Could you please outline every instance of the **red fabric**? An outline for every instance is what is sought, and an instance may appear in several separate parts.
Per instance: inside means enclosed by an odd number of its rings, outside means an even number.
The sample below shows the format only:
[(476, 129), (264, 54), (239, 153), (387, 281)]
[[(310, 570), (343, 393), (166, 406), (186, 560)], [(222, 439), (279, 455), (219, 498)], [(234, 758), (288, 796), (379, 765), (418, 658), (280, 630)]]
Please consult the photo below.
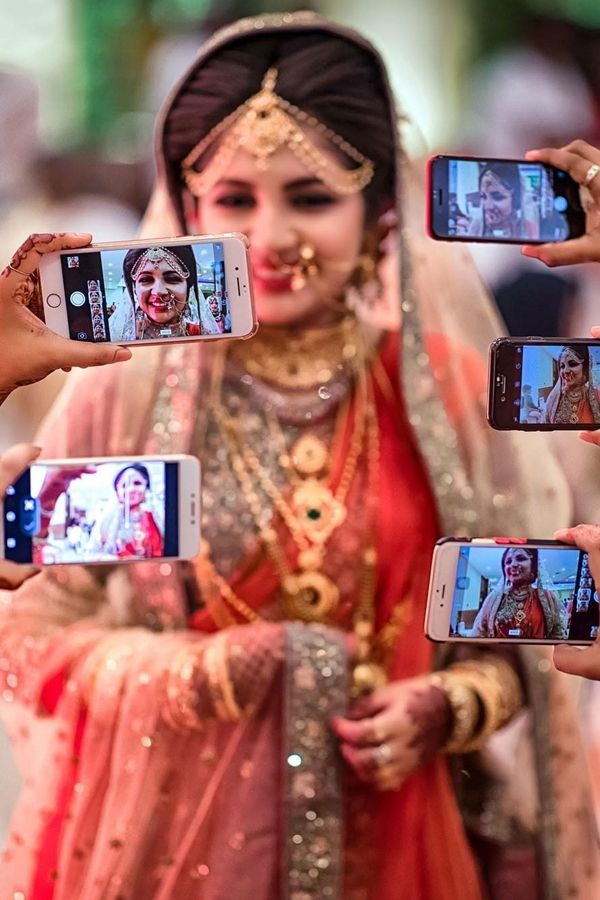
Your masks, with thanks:
[(151, 512), (147, 510), (143, 512), (138, 526), (140, 530), (143, 530), (144, 534), (142, 543), (143, 553), (140, 553), (140, 541), (131, 538), (117, 554), (119, 558), (126, 558), (142, 556), (146, 559), (153, 558), (157, 558), (163, 556), (163, 542), (161, 534)]
[[(376, 542), (378, 557), (376, 605), (376, 623), (379, 628), (387, 622), (397, 602), (407, 602), (411, 605), (409, 621), (397, 641), (390, 672), (392, 679), (409, 678), (431, 670), (433, 646), (424, 636), (423, 626), (431, 553), (440, 531), (434, 503), (421, 458), (407, 422), (404, 404), (397, 388), (398, 334), (393, 334), (386, 342), (373, 369), (375, 396), (380, 438), (380, 487), (377, 505)], [(376, 834), (380, 855), (377, 867), (378, 886), (373, 896), (380, 900), (481, 900), (478, 872), (460, 818), (445, 759), (440, 756), (410, 777), (400, 791), (373, 795), (370, 806), (374, 813), (371, 829)], [(249, 559), (231, 582), (232, 589), (249, 605), (258, 610), (278, 587), (278, 578), (270, 561), (261, 554)], [(332, 470), (332, 483), (336, 482), (345, 458), (352, 429), (352, 412)], [(449, 361), (449, 350), (444, 339), (433, 339), (429, 348), (435, 367), (442, 367)], [(215, 628), (211, 615), (205, 608), (190, 616), (190, 627), (214, 632)], [(473, 371), (469, 382), (478, 390), (481, 373), (467, 357), (463, 364)], [(291, 563), (295, 558), (295, 551), (289, 542), (286, 546)], [(460, 419), (460, 404), (451, 411)]]

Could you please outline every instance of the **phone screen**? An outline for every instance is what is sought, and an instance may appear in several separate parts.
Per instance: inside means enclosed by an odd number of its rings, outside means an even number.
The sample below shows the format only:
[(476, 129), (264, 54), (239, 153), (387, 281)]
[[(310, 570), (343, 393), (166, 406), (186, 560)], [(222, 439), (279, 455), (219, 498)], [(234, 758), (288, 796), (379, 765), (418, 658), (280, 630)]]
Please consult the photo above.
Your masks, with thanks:
[(589, 568), (587, 554), (574, 547), (514, 545), (499, 547), (482, 547), (469, 545), (459, 548), (448, 637), (590, 641), (597, 637), (599, 622), (599, 599)]
[(128, 342), (212, 334), (231, 334), (231, 315), (229, 293), (226, 285), (223, 242), (214, 241), (186, 245), (168, 244), (158, 247), (62, 253), (60, 257), (70, 337), (79, 340), (99, 342)]
[(600, 428), (600, 343), (574, 342), (560, 344), (538, 343), (520, 343), (503, 340), (496, 346), (492, 388), (493, 407), (492, 414), (493, 423), (504, 428), (540, 429)]
[(4, 551), (6, 560), (43, 565), (73, 563), (98, 563), (178, 556), (179, 544), (178, 523), (178, 466), (177, 462), (119, 460), (87, 466), (77, 466), (34, 464), (7, 490), (3, 505)]
[(537, 243), (566, 240), (584, 233), (585, 217), (580, 203), (578, 186), (568, 174), (547, 165), (534, 162), (437, 157), (432, 164), (432, 231), (439, 238), (512, 243)]

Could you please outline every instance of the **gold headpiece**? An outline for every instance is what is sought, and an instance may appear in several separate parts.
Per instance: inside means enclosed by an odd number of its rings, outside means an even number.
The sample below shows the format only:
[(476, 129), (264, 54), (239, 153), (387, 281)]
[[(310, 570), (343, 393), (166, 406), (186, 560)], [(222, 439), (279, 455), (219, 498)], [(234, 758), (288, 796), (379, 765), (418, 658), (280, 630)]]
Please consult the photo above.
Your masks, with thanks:
[[(359, 193), (371, 180), (374, 172), (374, 164), (340, 136), (314, 118), (279, 96), (274, 90), (278, 71), (271, 67), (263, 78), (261, 90), (247, 100), (213, 128), (192, 150), (182, 162), (183, 178), (193, 194), (199, 198), (208, 191), (224, 173), (237, 149), (242, 146), (255, 157), (259, 168), (266, 169), (271, 156), (282, 146), (287, 145), (308, 169), (335, 192), (341, 194)], [(324, 154), (310, 139), (301, 126), (313, 129), (326, 138), (357, 164), (356, 168), (346, 169)], [(226, 129), (230, 129), (220, 146), (201, 172), (194, 170), (193, 165)]]
[(146, 249), (131, 269), (131, 277), (134, 281), (148, 261), (156, 265), (164, 260), (178, 275), (187, 280), (189, 277), (190, 273), (180, 259), (170, 249), (163, 247), (154, 247)]

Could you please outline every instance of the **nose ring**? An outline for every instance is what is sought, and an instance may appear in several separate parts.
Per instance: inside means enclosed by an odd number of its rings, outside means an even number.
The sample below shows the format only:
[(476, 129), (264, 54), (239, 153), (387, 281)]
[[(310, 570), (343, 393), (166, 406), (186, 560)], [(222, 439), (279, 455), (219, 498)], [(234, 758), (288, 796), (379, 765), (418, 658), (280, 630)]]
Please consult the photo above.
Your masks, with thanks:
[(319, 268), (316, 262), (316, 251), (314, 245), (307, 241), (303, 241), (299, 246), (298, 251), (299, 257), (297, 262), (292, 267), (292, 274), (291, 287), (292, 291), (298, 291), (304, 288), (309, 278), (316, 276), (319, 272)]

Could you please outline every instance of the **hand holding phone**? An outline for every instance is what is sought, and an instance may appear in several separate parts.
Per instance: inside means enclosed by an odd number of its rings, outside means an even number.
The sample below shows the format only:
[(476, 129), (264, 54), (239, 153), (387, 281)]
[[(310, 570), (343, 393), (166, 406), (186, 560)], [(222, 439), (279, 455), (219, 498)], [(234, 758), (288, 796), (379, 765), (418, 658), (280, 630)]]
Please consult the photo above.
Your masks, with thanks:
[(77, 341), (101, 343), (110, 342), (131, 345), (203, 339), (250, 337), (257, 328), (252, 299), (246, 241), (242, 235), (198, 236), (92, 245), (78, 252), (63, 252), (46, 256), (39, 268), (46, 321), (52, 329)]
[(578, 237), (585, 232), (585, 215), (580, 202), (578, 184), (564, 171), (540, 161), (496, 159), (439, 155), (429, 159), (429, 187), (428, 224), (430, 236), (440, 240), (528, 244), (567, 240)]
[(600, 262), (600, 176), (600, 150), (581, 140), (577, 140), (561, 148), (547, 148), (529, 151), (526, 155), (527, 159), (535, 162), (554, 165), (567, 172), (581, 188), (586, 216), (585, 228), (580, 236), (574, 234), (572, 239), (560, 245), (546, 244), (539, 246), (524, 246), (522, 252), (525, 256), (538, 259), (549, 266), (556, 266), (590, 262)]
[(600, 428), (600, 340), (523, 338), (501, 338), (490, 346), (488, 409), (488, 421), (495, 429), (532, 431), (541, 430), (580, 430)]
[(594, 579), (598, 566), (595, 559), (593, 572), (587, 550), (554, 541), (531, 541), (506, 538), (490, 539), (445, 539), (437, 544), (433, 555), (426, 619), (426, 634), (434, 640), (533, 643), (592, 643), (599, 635), (599, 600)]
[(39, 381), (57, 369), (101, 365), (127, 360), (131, 355), (127, 349), (103, 346), (85, 346), (59, 336), (47, 327), (37, 313), (42, 311), (37, 290), (36, 270), (46, 255), (67, 248), (69, 252), (85, 247), (91, 239), (91, 235), (63, 234), (34, 234), (29, 237), (15, 253), (10, 263), (0, 274), (0, 403), (18, 386)]
[[(567, 673), (595, 680), (600, 680), (600, 633), (593, 646), (582, 652), (576, 649), (567, 647), (555, 647), (554, 654), (554, 661), (557, 668)], [(572, 528), (556, 531), (554, 537), (558, 540), (577, 546), (588, 555), (590, 571), (595, 582), (600, 585), (600, 525), (581, 525)]]
[(0, 550), (3, 557), (14, 562), (42, 565), (112, 563), (153, 559), (189, 559), (196, 555), (199, 545), (200, 499), (199, 462), (192, 456), (169, 456), (160, 458), (146, 457), (46, 460), (34, 464), (7, 488), (0, 520)]

